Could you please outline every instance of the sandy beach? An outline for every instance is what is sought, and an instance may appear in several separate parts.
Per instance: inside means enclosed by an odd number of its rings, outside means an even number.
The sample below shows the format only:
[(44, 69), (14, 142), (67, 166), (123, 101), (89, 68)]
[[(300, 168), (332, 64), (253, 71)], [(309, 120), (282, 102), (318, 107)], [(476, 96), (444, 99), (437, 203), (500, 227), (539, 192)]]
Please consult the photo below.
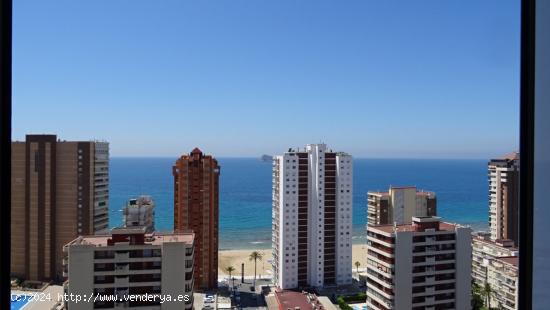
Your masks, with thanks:
[[(219, 258), (218, 262), (219, 268), (219, 277), (228, 276), (228, 273), (224, 270), (229, 266), (233, 266), (235, 270), (232, 275), (236, 277), (240, 276), (241, 270), (241, 264), (245, 263), (244, 270), (245, 276), (254, 276), (254, 262), (249, 260), (249, 256), (253, 249), (249, 249), (247, 250), (223, 250), (219, 251)], [(257, 251), (263, 254), (263, 257), (261, 261), (257, 261), (257, 275), (267, 276), (271, 275), (271, 266), (270, 262), (272, 258), (271, 249), (258, 249)], [(353, 245), (352, 250), (352, 262), (360, 261), (361, 265), (360, 268), (366, 267), (366, 245)], [(354, 271), (356, 266), (352, 266)]]

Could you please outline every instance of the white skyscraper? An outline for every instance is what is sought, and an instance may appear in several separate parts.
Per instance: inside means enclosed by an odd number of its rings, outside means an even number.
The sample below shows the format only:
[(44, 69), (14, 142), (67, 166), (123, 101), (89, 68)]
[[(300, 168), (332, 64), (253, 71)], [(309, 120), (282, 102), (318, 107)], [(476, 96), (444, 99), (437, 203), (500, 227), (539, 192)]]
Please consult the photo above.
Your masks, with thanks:
[(327, 149), (326, 144), (308, 144), (304, 150), (289, 149), (286, 153), (274, 157), (273, 168), (273, 213), (272, 217), (273, 261), (274, 282), (279, 288), (286, 289), (308, 286), (324, 286), (350, 284), (352, 280), (352, 191), (353, 170), (352, 157), (348, 154)]

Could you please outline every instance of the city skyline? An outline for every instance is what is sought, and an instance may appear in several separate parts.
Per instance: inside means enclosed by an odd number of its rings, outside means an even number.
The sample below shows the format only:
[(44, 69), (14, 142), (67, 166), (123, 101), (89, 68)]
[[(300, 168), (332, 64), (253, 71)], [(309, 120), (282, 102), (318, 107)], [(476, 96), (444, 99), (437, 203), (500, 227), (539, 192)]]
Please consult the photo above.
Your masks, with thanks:
[[(536, 221), (545, 181), (540, 172), (545, 156), (541, 135), (541, 81), (545, 76), (537, 66), (548, 42), (538, 38), (542, 28), (535, 1), (466, 0), (460, 1), (366, 1), (288, 0), (264, 2), (246, 0), (137, 2), (129, 0), (82, 2), (67, 0), (26, 1), (13, 3), (13, 30), (7, 44), (9, 50), (7, 132), (11, 137), (7, 167), (9, 265), (11, 310), (31, 309), (234, 309), (301, 310), (404, 309), (524, 309), (538, 296), (536, 275), (545, 250)], [(31, 297), (57, 293), (45, 302)]]
[[(324, 3), (289, 2), (252, 4), (238, 1), (228, 4), (164, 2), (162, 6), (149, 3), (136, 4), (123, 1), (103, 5), (62, 2), (17, 2), (14, 9), (14, 93), (13, 138), (21, 141), (26, 133), (54, 133), (68, 140), (97, 139), (110, 141), (112, 156), (170, 157), (198, 147), (218, 157), (255, 157), (310, 143), (324, 142), (338, 149), (345, 149), (357, 158), (492, 158), (518, 148), (519, 3), (490, 1), (482, 3), (471, 1), (459, 5), (439, 2), (381, 4), (353, 2), (344, 7)], [(203, 127), (205, 119), (217, 126)], [(200, 135), (187, 135), (192, 130), (200, 130)]]

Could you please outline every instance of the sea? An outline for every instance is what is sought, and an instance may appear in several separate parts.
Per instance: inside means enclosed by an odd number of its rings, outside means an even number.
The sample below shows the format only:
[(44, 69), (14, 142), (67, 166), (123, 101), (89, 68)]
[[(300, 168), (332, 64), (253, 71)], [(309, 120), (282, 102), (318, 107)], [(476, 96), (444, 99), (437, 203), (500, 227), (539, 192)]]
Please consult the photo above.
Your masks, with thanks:
[[(436, 192), (438, 216), (449, 222), (453, 222), (471, 226), (473, 230), (486, 230), (488, 218), (488, 191), (487, 160), (381, 159), (354, 159), (353, 192), (353, 243), (360, 244), (366, 242), (367, 200), (367, 191), (386, 190), (391, 186), (415, 186), (419, 189)], [(271, 245), (272, 163), (255, 158), (217, 158), (221, 168), (220, 179), (220, 219), (219, 249), (269, 249)], [(173, 184), (172, 167), (176, 158), (127, 158), (115, 157), (110, 159), (110, 174), (109, 223), (111, 228), (122, 225), (122, 209), (128, 199), (141, 195), (150, 195), (155, 202), (155, 225), (157, 231), (171, 231), (173, 227)]]

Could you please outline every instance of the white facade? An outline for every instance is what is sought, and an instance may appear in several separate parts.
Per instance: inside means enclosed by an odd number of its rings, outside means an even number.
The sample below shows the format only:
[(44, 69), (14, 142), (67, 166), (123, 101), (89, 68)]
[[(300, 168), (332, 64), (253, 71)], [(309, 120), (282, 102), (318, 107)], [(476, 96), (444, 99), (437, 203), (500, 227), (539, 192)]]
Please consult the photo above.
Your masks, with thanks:
[(471, 242), (471, 230), (466, 227), (440, 222), (438, 217), (413, 217), (413, 223), (401, 225), (375, 225), (367, 227), (367, 306), (371, 309), (433, 309), (437, 307), (443, 309), (470, 309)]
[(94, 183), (93, 192), (94, 224), (94, 233), (99, 234), (108, 232), (109, 190), (109, 143), (105, 142), (93, 142), (94, 150), (93, 181)]
[(392, 224), (406, 224), (411, 223), (412, 217), (436, 216), (436, 195), (434, 192), (420, 191), (414, 186), (397, 187), (393, 186), (386, 192), (379, 192), (369, 191), (367, 195), (367, 221), (369, 225)]
[(337, 221), (336, 226), (336, 255), (337, 277), (337, 284), (351, 284), (352, 280), (352, 222), (353, 200), (353, 160), (350, 154), (340, 153), (336, 157), (337, 168), (336, 191), (336, 217)]
[(352, 227), (352, 158), (349, 154), (332, 152), (323, 144), (310, 144), (303, 150), (290, 150), (284, 154), (274, 157), (273, 176), (273, 267), (275, 284), (282, 289), (310, 286), (342, 285), (351, 283), (352, 257), (351, 231)]
[(123, 215), (124, 227), (138, 227), (145, 226), (147, 232), (152, 232), (155, 230), (154, 221), (154, 212), (155, 206), (154, 202), (150, 196), (141, 196), (134, 199), (130, 199), (127, 204), (123, 211)]
[(494, 241), (490, 240), (490, 234), (478, 233), (472, 238), (472, 276), (478, 285), (483, 286), (487, 280), (487, 269), (491, 261), (499, 257), (505, 257), (518, 256), (519, 252), (518, 248), (514, 246), (513, 241), (509, 240), (500, 240)]
[(494, 259), (490, 261), (487, 267), (487, 275), (488, 273), (487, 281), (495, 293), (491, 297), (491, 307), (498, 307), (499, 309), (512, 310), (517, 310), (518, 293), (518, 256), (512, 257), (503, 257)]
[[(151, 310), (192, 309), (194, 233), (182, 233), (162, 235), (145, 234), (145, 228), (116, 228), (110, 236), (89, 236), (79, 237), (68, 244), (64, 246), (64, 276), (68, 278), (65, 284), (65, 293), (86, 297), (102, 295), (112, 299), (106, 302), (98, 299), (93, 303), (93, 298), (88, 302), (69, 300), (66, 305), (71, 310), (90, 310), (99, 307), (103, 309), (130, 309)], [(165, 297), (169, 295), (173, 301), (178, 298), (181, 301), (159, 303), (160, 299), (145, 301), (144, 294), (155, 295)], [(116, 295), (117, 301), (112, 300)]]
[(408, 223), (412, 218), (417, 208), (416, 205), (416, 189), (397, 189), (391, 188), (390, 191), (391, 200), (393, 208), (393, 220), (399, 224)]

